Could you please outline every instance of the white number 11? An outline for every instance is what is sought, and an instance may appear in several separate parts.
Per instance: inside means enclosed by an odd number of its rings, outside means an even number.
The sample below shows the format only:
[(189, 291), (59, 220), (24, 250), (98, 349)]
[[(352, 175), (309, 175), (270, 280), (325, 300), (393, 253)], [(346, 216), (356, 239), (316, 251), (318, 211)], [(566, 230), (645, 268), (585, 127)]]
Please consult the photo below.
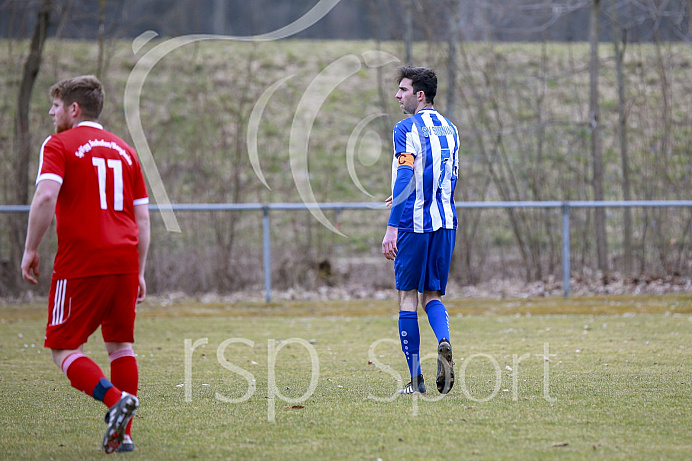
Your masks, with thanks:
[(122, 165), (121, 160), (115, 159), (105, 159), (96, 157), (92, 157), (92, 164), (97, 167), (100, 201), (101, 209), (106, 210), (107, 208), (106, 189), (106, 165), (113, 170), (114, 202), (114, 211), (123, 211), (123, 188)]

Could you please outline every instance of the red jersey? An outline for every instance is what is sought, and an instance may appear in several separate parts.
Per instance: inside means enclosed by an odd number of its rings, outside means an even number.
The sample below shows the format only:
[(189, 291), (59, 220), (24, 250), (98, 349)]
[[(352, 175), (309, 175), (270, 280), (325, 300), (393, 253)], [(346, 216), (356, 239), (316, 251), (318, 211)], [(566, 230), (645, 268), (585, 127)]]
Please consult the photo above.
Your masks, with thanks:
[(148, 204), (148, 195), (140, 164), (134, 150), (121, 139), (94, 122), (82, 122), (76, 127), (48, 137), (41, 147), (39, 169), (36, 184), (43, 180), (53, 180), (61, 184), (56, 206), (58, 248), (52, 276), (53, 280), (112, 274), (127, 274), (140, 272), (137, 247), (139, 232), (134, 213), (134, 206)]

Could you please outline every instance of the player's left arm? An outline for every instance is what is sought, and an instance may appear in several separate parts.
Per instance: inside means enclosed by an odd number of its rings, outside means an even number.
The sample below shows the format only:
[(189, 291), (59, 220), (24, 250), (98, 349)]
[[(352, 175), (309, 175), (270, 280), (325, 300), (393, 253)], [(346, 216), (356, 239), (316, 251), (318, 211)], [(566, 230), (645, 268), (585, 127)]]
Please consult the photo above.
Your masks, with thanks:
[(61, 183), (50, 179), (40, 180), (37, 186), (35, 194), (32, 200), (29, 214), (27, 235), (24, 252), (21, 265), (22, 275), (27, 282), (34, 284), (38, 284), (37, 278), (39, 275), (39, 262), (38, 247), (40, 243), (51, 223), (54, 215), (58, 196), (61, 187)]
[(143, 301), (146, 296), (146, 282), (144, 276), (147, 256), (150, 240), (150, 224), (148, 204), (143, 204), (139, 205), (135, 205), (134, 208), (135, 220), (139, 230), (138, 243), (139, 265), (139, 286), (137, 300), (138, 303)]

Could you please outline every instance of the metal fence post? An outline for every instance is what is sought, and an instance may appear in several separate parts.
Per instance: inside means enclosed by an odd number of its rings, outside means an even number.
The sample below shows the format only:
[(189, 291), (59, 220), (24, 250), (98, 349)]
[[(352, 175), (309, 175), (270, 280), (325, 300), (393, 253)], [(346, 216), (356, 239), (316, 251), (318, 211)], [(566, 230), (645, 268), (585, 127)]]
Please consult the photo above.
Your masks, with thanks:
[(271, 303), (271, 260), (270, 237), (269, 207), (264, 205), (263, 210), (263, 260), (265, 284), (265, 299), (267, 303)]
[(563, 235), (563, 283), (564, 297), (569, 299), (570, 291), (570, 206), (568, 202), (564, 202), (562, 206), (563, 223), (563, 227), (562, 231)]

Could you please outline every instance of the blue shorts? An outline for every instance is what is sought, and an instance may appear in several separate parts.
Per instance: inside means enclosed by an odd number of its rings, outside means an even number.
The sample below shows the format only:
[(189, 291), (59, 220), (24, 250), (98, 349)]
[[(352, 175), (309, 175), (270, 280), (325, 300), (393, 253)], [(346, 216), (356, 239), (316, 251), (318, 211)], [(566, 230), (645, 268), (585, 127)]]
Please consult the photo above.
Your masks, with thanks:
[(456, 229), (440, 229), (434, 232), (424, 233), (419, 233), (399, 231), (397, 241), (398, 252), (394, 262), (396, 285), (396, 289), (402, 291), (409, 291), (415, 289), (419, 292), (430, 291), (439, 291), (443, 296), (446, 290), (452, 254), (455, 243)]

